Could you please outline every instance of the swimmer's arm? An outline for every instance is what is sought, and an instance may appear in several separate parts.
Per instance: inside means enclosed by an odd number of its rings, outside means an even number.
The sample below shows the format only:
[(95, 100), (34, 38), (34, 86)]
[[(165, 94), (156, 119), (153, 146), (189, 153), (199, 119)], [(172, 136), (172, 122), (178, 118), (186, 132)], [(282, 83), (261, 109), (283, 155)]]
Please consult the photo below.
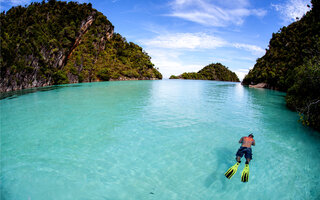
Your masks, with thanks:
[(255, 146), (255, 140), (253, 140), (252, 145)]
[(243, 143), (243, 136), (239, 141), (239, 143)]

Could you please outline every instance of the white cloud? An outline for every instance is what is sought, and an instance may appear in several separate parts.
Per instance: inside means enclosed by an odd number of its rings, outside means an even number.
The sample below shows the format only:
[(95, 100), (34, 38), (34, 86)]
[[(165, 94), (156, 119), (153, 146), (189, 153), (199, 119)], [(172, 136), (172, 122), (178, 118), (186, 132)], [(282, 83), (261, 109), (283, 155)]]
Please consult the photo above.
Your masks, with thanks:
[(238, 69), (234, 71), (237, 75), (241, 82), (244, 78), (245, 76), (246, 75), (250, 72), (248, 71), (254, 67), (250, 67), (249, 69)]
[(146, 40), (142, 40), (141, 43), (146, 46), (150, 48), (157, 48), (174, 49), (189, 50), (193, 50), (198, 51), (208, 49), (214, 49), (222, 47), (233, 47), (238, 49), (242, 49), (250, 52), (256, 56), (262, 56), (265, 52), (265, 50), (258, 46), (249, 44), (237, 43), (231, 43), (219, 37), (214, 36), (203, 33), (166, 33), (166, 34), (158, 36), (152, 39)]
[(234, 43), (233, 45), (235, 48), (242, 49), (249, 51), (254, 55), (259, 56), (261, 56), (265, 54), (265, 50), (260, 47), (255, 45), (245, 44), (238, 43)]
[[(165, 79), (168, 78), (172, 75), (178, 75), (184, 72), (196, 72), (198, 71), (211, 62), (221, 62), (233, 67), (238, 70), (234, 70), (238, 77), (242, 80), (244, 76), (248, 73), (249, 69), (237, 69), (239, 66), (233, 63), (242, 63), (242, 68), (253, 65), (255, 58), (264, 54), (265, 50), (258, 46), (250, 44), (238, 43), (232, 43), (215, 36), (209, 35), (205, 33), (168, 33), (156, 36), (155, 38), (140, 41), (152, 59), (151, 59), (155, 66), (159, 68)], [(238, 54), (239, 50), (249, 52), (255, 57), (240, 56), (244, 54)], [(225, 52), (224, 56), (217, 57), (213, 52)], [(230, 50), (220, 49), (218, 48), (227, 48)], [(238, 57), (230, 56), (232, 55), (238, 55)]]
[(248, 72), (243, 72), (236, 70), (238, 71), (234, 71), (238, 77), (241, 82), (244, 78), (247, 73), (248, 75)]
[(241, 72), (248, 73), (250, 69), (237, 69), (238, 72)]
[(162, 74), (164, 78), (168, 78), (172, 75), (179, 75), (185, 72), (196, 72), (203, 68), (203, 65), (199, 64), (187, 64), (181, 59), (185, 56), (182, 52), (175, 50), (162, 49), (154, 48), (147, 48), (146, 50), (152, 57), (151, 61), (155, 64), (155, 67), (159, 68), (159, 69)]
[(226, 41), (221, 38), (205, 34), (206, 33), (177, 33), (173, 34), (170, 34), (160, 35), (150, 40), (146, 40), (142, 41), (143, 45), (161, 48), (176, 49), (213, 49), (219, 47), (225, 46), (226, 45)]
[(249, 4), (249, 0), (218, 0), (214, 2), (207, 0), (175, 0), (170, 4), (173, 12), (169, 14), (169, 16), (181, 18), (190, 21), (201, 24), (207, 26), (211, 26), (222, 27), (227, 26), (231, 24), (240, 25), (244, 22), (244, 18), (252, 15), (260, 17), (264, 16), (266, 13), (266, 11), (261, 9), (248, 9)]
[(288, 0), (283, 4), (272, 4), (276, 11), (280, 12), (281, 15), (284, 21), (284, 23), (290, 23), (297, 20), (296, 18), (301, 18), (306, 12), (310, 10), (311, 9), (306, 6), (309, 4), (310, 4), (310, 0)]

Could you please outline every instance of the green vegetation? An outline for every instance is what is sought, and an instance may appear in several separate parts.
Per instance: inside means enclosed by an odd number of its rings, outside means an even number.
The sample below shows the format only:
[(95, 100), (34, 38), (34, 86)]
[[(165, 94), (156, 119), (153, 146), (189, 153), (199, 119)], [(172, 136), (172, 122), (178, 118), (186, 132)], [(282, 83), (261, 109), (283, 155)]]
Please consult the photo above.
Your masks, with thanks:
[(197, 72), (186, 73), (186, 72), (178, 76), (171, 75), (170, 79), (186, 79), (205, 80), (211, 80), (226, 81), (239, 82), (239, 80), (236, 74), (220, 63), (215, 63), (217, 64), (212, 64), (208, 65), (196, 73)]
[(125, 38), (118, 34), (113, 33), (114, 27), (103, 14), (92, 8), (92, 4), (79, 4), (75, 2), (65, 2), (53, 0), (49, 0), (48, 2), (34, 3), (26, 7), (18, 6), (0, 14), (1, 35), (1, 47), (0, 64), (1, 68), (0, 91), (5, 91), (56, 84), (72, 83), (116, 79), (161, 79), (162, 75), (154, 67), (147, 53), (140, 47), (132, 42), (128, 43)]
[(179, 79), (179, 76), (171, 75), (169, 79)]
[(290, 108), (299, 112), (301, 117), (300, 119), (304, 125), (309, 125), (313, 127), (317, 130), (320, 130), (320, 59), (316, 60), (312, 60), (306, 61), (306, 63), (299, 67), (296, 67), (294, 71), (296, 79), (292, 87), (289, 88), (286, 97), (287, 106)]
[(276, 89), (287, 92), (286, 98), (287, 106), (291, 109), (299, 111), (301, 116), (301, 121), (305, 124), (311, 126), (320, 131), (320, 68), (319, 64), (320, 58), (320, 0), (312, 0), (312, 9), (298, 21), (291, 24), (287, 27), (283, 27), (278, 33), (273, 34), (269, 44), (269, 48), (264, 56), (258, 59), (254, 67), (244, 79), (243, 82), (244, 85), (255, 84), (263, 82), (268, 84), (268, 88)]

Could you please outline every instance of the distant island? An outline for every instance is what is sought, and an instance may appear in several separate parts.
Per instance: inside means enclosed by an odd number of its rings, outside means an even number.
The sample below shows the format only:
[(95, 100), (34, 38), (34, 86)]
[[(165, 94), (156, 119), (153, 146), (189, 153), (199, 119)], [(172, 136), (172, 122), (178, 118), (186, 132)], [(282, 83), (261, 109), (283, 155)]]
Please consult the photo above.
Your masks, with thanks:
[(286, 100), (287, 106), (291, 109), (299, 112), (303, 124), (311, 126), (320, 132), (320, 0), (312, 0), (312, 9), (303, 16), (300, 20), (280, 29), (278, 33), (274, 33), (269, 43), (269, 48), (264, 56), (258, 59), (254, 67), (244, 78), (242, 84), (257, 87), (261, 86), (265, 88), (274, 89), (286, 92)]
[(206, 66), (198, 72), (190, 72), (188, 73), (186, 72), (178, 76), (173, 75), (169, 78), (172, 79), (185, 79), (204, 80), (212, 80), (223, 81), (240, 82), (239, 79), (235, 73), (231, 71), (226, 67), (220, 63), (213, 63)]
[(126, 39), (119, 34), (114, 32), (114, 27), (110, 21), (100, 12), (92, 8), (91, 3), (78, 4), (77, 2), (67, 2), (52, 0), (40, 3), (35, 2), (26, 7), (18, 6), (0, 14), (1, 32), (1, 48), (0, 63), (1, 69), (0, 88), (0, 92), (11, 91), (28, 88), (70, 83), (116, 80), (139, 80), (162, 79), (161, 73), (155, 68), (146, 52), (139, 46), (131, 42), (127, 42)]

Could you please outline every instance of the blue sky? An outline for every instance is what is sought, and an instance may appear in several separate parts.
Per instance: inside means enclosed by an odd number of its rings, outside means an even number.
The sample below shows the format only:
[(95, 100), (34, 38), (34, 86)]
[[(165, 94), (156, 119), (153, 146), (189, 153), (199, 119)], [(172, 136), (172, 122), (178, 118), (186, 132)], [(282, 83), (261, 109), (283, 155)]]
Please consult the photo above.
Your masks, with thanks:
[[(273, 33), (278, 32), (280, 28), (289, 24), (305, 14), (308, 10), (307, 4), (311, 5), (310, 0), (170, 0), (79, 0), (80, 3), (88, 2), (92, 3), (93, 7), (104, 14), (112, 23), (115, 27), (115, 32), (119, 33), (129, 41), (137, 44), (143, 47), (146, 52), (151, 56), (153, 62), (166, 79), (171, 75), (178, 75), (184, 72), (197, 72), (205, 66), (211, 63), (219, 62), (226, 66), (233, 71), (242, 79), (254, 65), (257, 58), (263, 56)], [(1, 4), (1, 11), (10, 9), (12, 6), (21, 5), (27, 5), (33, 1), (28, 0), (0, 0)]]

